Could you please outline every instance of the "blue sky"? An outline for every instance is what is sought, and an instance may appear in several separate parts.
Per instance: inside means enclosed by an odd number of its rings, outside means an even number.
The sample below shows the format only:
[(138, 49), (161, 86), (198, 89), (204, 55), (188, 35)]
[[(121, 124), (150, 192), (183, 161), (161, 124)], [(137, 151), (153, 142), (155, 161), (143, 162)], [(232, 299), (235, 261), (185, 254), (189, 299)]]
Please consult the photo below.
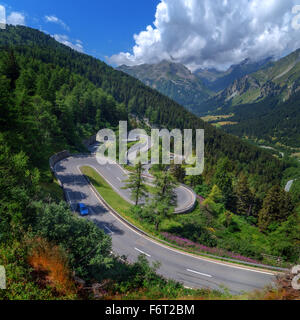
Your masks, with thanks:
[(156, 63), (166, 59), (186, 65), (191, 71), (201, 68), (215, 68), (223, 70), (234, 64), (249, 58), (256, 61), (270, 57), (278, 58), (295, 50), (300, 47), (300, 28), (294, 26), (300, 26), (300, 0), (127, 0), (88, 0), (84, 1), (72, 0), (0, 0), (0, 4), (6, 7), (8, 24), (22, 24), (39, 29), (50, 34), (57, 40), (78, 50), (94, 56), (115, 66), (123, 64), (130, 65), (136, 65), (146, 63)]
[[(145, 29), (145, 27), (153, 23), (157, 4), (161, 1), (157, 0), (131, 0), (127, 1), (119, 0), (88, 0), (84, 1), (70, 0), (8, 0), (4, 1), (0, 1), (1, 5), (5, 6), (8, 15), (12, 12), (19, 12), (25, 16), (25, 25), (45, 31), (52, 35), (57, 34), (69, 37), (69, 41), (74, 43), (78, 40), (82, 41), (83, 50), (87, 53), (95, 56), (103, 60), (108, 56), (124, 51), (130, 51), (134, 44), (133, 35)], [(51, 17), (53, 16), (59, 19), (56, 23), (52, 22), (46, 22), (45, 16)]]

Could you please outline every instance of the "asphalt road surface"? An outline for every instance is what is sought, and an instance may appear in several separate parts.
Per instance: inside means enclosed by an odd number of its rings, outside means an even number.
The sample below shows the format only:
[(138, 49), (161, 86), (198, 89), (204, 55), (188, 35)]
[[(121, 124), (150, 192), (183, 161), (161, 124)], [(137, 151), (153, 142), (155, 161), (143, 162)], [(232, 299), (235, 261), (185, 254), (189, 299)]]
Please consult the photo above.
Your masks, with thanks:
[(254, 269), (212, 260), (183, 253), (174, 249), (162, 245), (138, 233), (120, 220), (105, 208), (100, 199), (90, 186), (79, 170), (81, 166), (90, 166), (97, 170), (103, 177), (109, 181), (115, 190), (121, 194), (124, 198), (129, 197), (125, 190), (120, 189), (122, 177), (124, 173), (118, 165), (107, 165), (103, 166), (99, 165), (94, 156), (76, 156), (65, 159), (55, 165), (55, 170), (59, 179), (62, 183), (68, 201), (74, 212), (78, 203), (83, 202), (88, 206), (91, 212), (88, 218), (96, 224), (112, 237), (112, 243), (113, 251), (119, 255), (126, 255), (129, 261), (135, 261), (140, 254), (145, 254), (150, 262), (160, 261), (161, 265), (158, 273), (168, 278), (173, 279), (182, 283), (187, 287), (194, 288), (202, 288), (219, 289), (223, 286), (227, 288), (234, 294), (261, 288), (271, 283), (274, 279), (274, 274), (269, 271)]

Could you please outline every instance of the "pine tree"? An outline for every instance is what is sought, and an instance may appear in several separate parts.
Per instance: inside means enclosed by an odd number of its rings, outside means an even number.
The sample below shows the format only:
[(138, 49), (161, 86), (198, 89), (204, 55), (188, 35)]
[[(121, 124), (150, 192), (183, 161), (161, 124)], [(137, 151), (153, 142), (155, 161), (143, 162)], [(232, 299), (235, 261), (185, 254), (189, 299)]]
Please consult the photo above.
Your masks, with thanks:
[(174, 211), (174, 203), (173, 206), (170, 206), (169, 199), (165, 198), (166, 199), (161, 199), (158, 201), (156, 200), (150, 201), (143, 211), (143, 217), (147, 219), (148, 221), (153, 223), (155, 227), (155, 230), (158, 231), (160, 225), (163, 220), (170, 217)]
[(176, 204), (176, 199), (175, 188), (177, 184), (174, 177), (172, 175), (169, 171), (166, 170), (162, 172), (158, 172), (154, 174), (155, 180), (154, 179), (155, 191), (155, 198), (156, 202), (160, 202), (166, 199), (170, 206), (172, 206)]
[(225, 210), (224, 201), (224, 197), (221, 191), (217, 185), (214, 185), (211, 192), (208, 197), (207, 197), (203, 203), (203, 204), (210, 212), (218, 214), (218, 215), (224, 212)]
[(227, 209), (234, 209), (235, 205), (235, 200), (231, 175), (229, 174), (230, 168), (230, 164), (228, 158), (223, 158), (218, 161), (216, 172), (213, 180), (214, 184), (218, 186), (218, 187), (221, 191), (224, 197), (224, 203)]
[(13, 50), (8, 50), (10, 51), (6, 54), (4, 62), (2, 64), (1, 68), (2, 74), (3, 74), (10, 80), (10, 84), (11, 90), (14, 90), (16, 87), (16, 80), (19, 78), (20, 74), (20, 68), (15, 57), (15, 55)]
[(8, 79), (4, 76), (0, 76), (0, 126), (2, 130), (6, 129), (10, 127), (11, 123), (13, 123), (15, 119), (12, 118), (10, 107), (12, 103), (10, 95), (10, 84)]
[(290, 215), (292, 215), (294, 208), (290, 196), (285, 191), (281, 189), (281, 187), (277, 185), (270, 189), (270, 190), (263, 202), (263, 206), (259, 213), (259, 219), (258, 223), (259, 229), (263, 232), (267, 230), (271, 223), (276, 222), (280, 223), (287, 220)]
[(243, 174), (239, 177), (238, 183), (236, 189), (237, 204), (236, 202), (237, 209), (237, 213), (241, 215), (245, 215), (249, 216), (252, 215), (254, 203), (254, 196), (249, 187), (248, 181), (246, 176)]
[(175, 178), (178, 182), (183, 183), (186, 175), (185, 169), (179, 164), (172, 164), (170, 170), (171, 173)]
[(136, 207), (137, 206), (141, 198), (146, 196), (147, 194), (147, 189), (145, 183), (145, 179), (143, 176), (143, 167), (141, 163), (140, 162), (134, 166), (134, 172), (129, 174), (129, 179), (124, 182), (127, 182), (126, 188), (125, 186), (124, 189), (130, 189), (131, 191), (131, 195), (132, 199), (135, 203)]
[(201, 175), (189, 175), (191, 176), (186, 176), (184, 180), (184, 182), (188, 185), (189, 185), (193, 188), (197, 187), (195, 186), (199, 186), (203, 185), (203, 176)]
[(163, 219), (168, 218), (174, 211), (176, 204), (177, 197), (175, 192), (176, 184), (177, 186), (175, 179), (169, 171), (165, 171), (161, 172), (155, 173), (155, 180), (154, 182), (155, 186), (155, 190), (154, 197), (148, 204), (145, 208), (143, 215), (149, 220), (153, 222), (155, 226), (155, 230), (158, 231), (161, 223)]
[(96, 112), (96, 120), (95, 118), (96, 122), (96, 126), (99, 130), (101, 128), (102, 124), (102, 117), (101, 110), (99, 107)]

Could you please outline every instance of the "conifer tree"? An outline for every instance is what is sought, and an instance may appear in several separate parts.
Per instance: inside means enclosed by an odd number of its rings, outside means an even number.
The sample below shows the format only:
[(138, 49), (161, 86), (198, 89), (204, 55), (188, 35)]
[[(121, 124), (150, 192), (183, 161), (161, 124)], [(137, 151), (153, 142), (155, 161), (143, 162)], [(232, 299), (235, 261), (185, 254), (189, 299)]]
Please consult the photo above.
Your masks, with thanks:
[(278, 222), (278, 223), (286, 221), (290, 215), (292, 215), (294, 208), (290, 197), (288, 193), (281, 189), (281, 187), (277, 185), (270, 189), (270, 190), (263, 202), (263, 206), (259, 213), (259, 219), (258, 224), (259, 228), (262, 232), (266, 231), (272, 222)]
[(254, 196), (250, 190), (247, 178), (243, 173), (239, 178), (236, 190), (237, 204), (236, 202), (237, 209), (237, 213), (241, 215), (245, 215), (248, 216), (252, 215), (254, 203)]
[(214, 179), (214, 184), (218, 186), (218, 187), (221, 191), (224, 197), (224, 203), (227, 209), (234, 209), (235, 207), (235, 196), (234, 198), (232, 179), (230, 173), (230, 164), (228, 158), (223, 158), (218, 161), (216, 172), (213, 181)]
[(183, 183), (186, 175), (185, 169), (179, 164), (172, 164), (170, 170), (171, 174), (175, 177), (177, 181)]
[(176, 199), (177, 201), (175, 190), (177, 184), (176, 183), (175, 179), (169, 171), (165, 170), (166, 171), (155, 173), (155, 182), (154, 180), (155, 188), (154, 198), (149, 201), (147, 206), (144, 209), (143, 216), (155, 225), (155, 230), (158, 231), (161, 223), (163, 219), (168, 218), (174, 211), (176, 204)]
[(15, 55), (13, 50), (9, 50), (6, 54), (4, 62), (2, 63), (1, 70), (4, 75), (10, 80), (10, 84), (11, 90), (14, 90), (16, 87), (16, 81), (19, 77), (20, 75), (20, 68), (15, 57)]
[(130, 173), (129, 177), (130, 178), (124, 182), (127, 182), (126, 188), (125, 186), (124, 189), (130, 189), (131, 191), (131, 197), (135, 204), (137, 206), (141, 198), (146, 196), (147, 194), (147, 189), (145, 183), (145, 179), (143, 176), (143, 167), (141, 163), (140, 162), (134, 166), (134, 172)]

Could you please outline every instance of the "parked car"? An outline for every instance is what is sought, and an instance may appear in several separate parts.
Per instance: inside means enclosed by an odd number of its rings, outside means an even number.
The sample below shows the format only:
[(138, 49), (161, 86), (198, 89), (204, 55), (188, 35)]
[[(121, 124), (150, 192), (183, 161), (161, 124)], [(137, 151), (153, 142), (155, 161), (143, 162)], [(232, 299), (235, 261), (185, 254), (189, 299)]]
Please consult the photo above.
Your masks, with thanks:
[(86, 205), (82, 203), (79, 203), (78, 205), (78, 209), (81, 216), (87, 216), (89, 213), (89, 211)]

